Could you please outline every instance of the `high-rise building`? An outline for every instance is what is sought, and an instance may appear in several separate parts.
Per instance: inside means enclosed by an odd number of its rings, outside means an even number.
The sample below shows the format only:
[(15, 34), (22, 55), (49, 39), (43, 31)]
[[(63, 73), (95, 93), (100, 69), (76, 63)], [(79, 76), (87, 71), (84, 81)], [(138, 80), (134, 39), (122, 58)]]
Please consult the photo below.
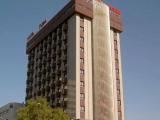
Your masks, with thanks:
[(73, 119), (88, 120), (124, 120), (124, 111), (123, 88), (120, 43), (120, 34), (123, 30), (121, 18), (121, 12), (117, 9), (104, 3), (102, 0), (72, 0), (61, 10), (48, 22), (45, 21), (40, 24), (40, 30), (36, 33), (32, 33), (28, 38), (27, 43), (28, 65), (26, 96), (26, 100), (40, 96), (46, 97), (52, 107), (61, 107), (68, 112)]

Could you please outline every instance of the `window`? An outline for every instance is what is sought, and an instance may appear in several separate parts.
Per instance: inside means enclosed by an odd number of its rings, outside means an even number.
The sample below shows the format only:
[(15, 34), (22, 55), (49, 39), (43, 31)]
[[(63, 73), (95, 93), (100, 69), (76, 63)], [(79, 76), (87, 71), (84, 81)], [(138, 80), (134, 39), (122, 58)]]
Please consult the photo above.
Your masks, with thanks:
[(119, 60), (117, 59), (115, 59), (115, 63), (118, 64), (119, 64)]
[(120, 84), (120, 80), (116, 80), (116, 83), (119, 84)]
[(119, 74), (119, 70), (120, 69), (116, 68), (116, 74)]
[(83, 64), (84, 64), (84, 59), (82, 58), (80, 58), (80, 63)]
[(81, 15), (80, 20), (82, 22), (84, 22), (84, 19)]
[(118, 55), (118, 51), (119, 50), (115, 49), (115, 55)]
[(84, 82), (82, 80), (80, 83), (81, 88), (82, 87), (84, 87)]
[(119, 110), (118, 115), (118, 117), (121, 117), (121, 113), (122, 114)]
[(83, 100), (84, 100), (85, 96), (85, 94), (83, 93), (80, 94), (80, 99)]
[(80, 52), (84, 52), (84, 48), (80, 48)]
[(81, 32), (84, 32), (84, 27), (81, 26), (80, 29)]
[(117, 40), (114, 40), (114, 45), (117, 46)]
[(84, 42), (84, 37), (80, 37), (80, 41), (83, 42)]
[(120, 95), (120, 89), (117, 89), (117, 95)]
[(117, 39), (117, 34), (118, 33), (114, 32), (114, 39)]
[(121, 102), (122, 101), (118, 100), (118, 106), (121, 106)]
[(85, 107), (81, 107), (80, 111), (81, 109), (81, 112), (85, 112)]
[(80, 72), (81, 75), (84, 75), (84, 70), (81, 69)]
[(118, 69), (119, 67), (119, 60), (117, 59), (115, 59), (115, 68)]

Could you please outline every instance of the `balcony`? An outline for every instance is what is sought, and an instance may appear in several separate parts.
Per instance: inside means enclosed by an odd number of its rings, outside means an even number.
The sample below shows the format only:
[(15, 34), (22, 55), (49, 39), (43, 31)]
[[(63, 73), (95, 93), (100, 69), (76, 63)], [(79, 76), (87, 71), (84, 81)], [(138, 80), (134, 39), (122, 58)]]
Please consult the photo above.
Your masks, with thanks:
[(62, 91), (63, 96), (64, 95), (67, 95), (67, 87), (64, 87)]
[(67, 45), (63, 45), (62, 48), (63, 51), (67, 51)]
[(29, 96), (28, 94), (28, 99), (31, 99), (33, 97), (31, 93)]
[(46, 80), (49, 84), (50, 83), (51, 79), (49, 75), (47, 75)]
[(60, 91), (56, 91), (56, 97), (59, 98), (60, 98), (61, 94), (61, 92)]
[(56, 39), (56, 33), (53, 32), (52, 35), (52, 40)]
[(33, 81), (33, 77), (30, 77), (29, 80), (30, 83), (34, 82)]
[(41, 90), (38, 90), (38, 91), (37, 95), (40, 96), (41, 96)]
[(55, 94), (52, 93), (51, 96), (51, 98), (54, 102), (55, 98)]
[(56, 42), (52, 43), (52, 49), (56, 49), (56, 43), (54, 43)]
[(50, 100), (51, 100), (49, 96), (47, 96), (47, 101), (49, 104)]
[(57, 59), (57, 65), (60, 65), (61, 63), (60, 59)]
[(43, 51), (42, 55), (45, 57), (47, 56), (47, 51)]
[(29, 87), (26, 88), (26, 92), (28, 95), (29, 91)]
[(29, 63), (30, 65), (34, 65), (34, 60), (30, 60)]
[(63, 78), (62, 82), (65, 86), (67, 83), (67, 78), (65, 76), (64, 79)]
[(43, 50), (43, 47), (41, 43), (39, 46), (39, 50)]
[(62, 28), (64, 32), (66, 32), (68, 28), (68, 26), (66, 22), (65, 24), (63, 24)]
[(56, 76), (55, 72), (52, 72), (51, 75), (52, 78), (55, 78), (55, 74)]
[(51, 47), (47, 47), (47, 53), (51, 53)]
[(59, 27), (57, 30), (57, 34), (60, 36), (62, 33), (62, 31)]
[(56, 106), (58, 107), (62, 106), (61, 105), (60, 101), (57, 101)]
[(46, 67), (46, 71), (49, 72), (51, 71), (51, 69), (49, 65), (47, 66)]
[(42, 72), (44, 74), (46, 74), (46, 69), (43, 69)]
[(39, 80), (38, 82), (38, 86), (41, 86), (41, 81)]
[(51, 44), (51, 39), (52, 41), (51, 34), (49, 37), (48, 35), (47, 44)]
[(40, 70), (38, 73), (38, 77), (41, 77), (42, 73)]
[(59, 80), (56, 81), (56, 86), (60, 87), (61, 85), (61, 81)]
[(56, 59), (56, 53), (53, 53), (52, 55), (52, 59)]
[(42, 91), (42, 96), (45, 96), (45, 88), (43, 88)]
[(43, 46), (44, 47), (46, 48), (47, 46), (47, 41), (45, 40), (44, 39)]
[(67, 60), (67, 55), (63, 55), (62, 58), (63, 62), (66, 62)]
[(30, 76), (31, 72), (31, 70), (30, 70), (27, 72), (27, 76)]
[(37, 65), (41, 68), (42, 67), (42, 63), (41, 62)]
[(57, 53), (59, 57), (61, 54), (61, 50), (59, 49), (57, 49)]
[(55, 83), (52, 83), (51, 85), (51, 89), (54, 90), (55, 90), (55, 86), (56, 88)]
[(45, 79), (42, 79), (42, 84), (45, 85), (46, 81)]
[(67, 65), (66, 64), (64, 65), (63, 66), (62, 68), (64, 69), (62, 69), (64, 74), (68, 73), (67, 72)]
[(30, 55), (32, 57), (34, 57), (34, 52), (31, 52)]
[(62, 44), (62, 40), (60, 38), (58, 41), (58, 45), (61, 46)]
[(52, 62), (51, 67), (52, 70), (55, 70), (56, 69), (56, 65), (55, 62), (56, 61)]
[(51, 92), (50, 91), (50, 86), (48, 84), (46, 88), (47, 93)]
[(26, 81), (27, 86), (28, 84), (29, 86), (30, 81), (28, 78)]
[(63, 41), (66, 42), (67, 40), (67, 34), (64, 34), (63, 37)]
[(51, 62), (51, 55), (49, 54), (47, 58), (47, 62)]

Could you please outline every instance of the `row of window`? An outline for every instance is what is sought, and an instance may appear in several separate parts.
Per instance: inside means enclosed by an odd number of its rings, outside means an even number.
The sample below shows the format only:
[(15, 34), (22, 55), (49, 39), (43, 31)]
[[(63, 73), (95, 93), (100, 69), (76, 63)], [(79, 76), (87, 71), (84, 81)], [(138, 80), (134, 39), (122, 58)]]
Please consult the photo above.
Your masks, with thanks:
[[(84, 65), (84, 18), (82, 17), (80, 17), (80, 34), (81, 32), (80, 37), (80, 64), (83, 65)], [(81, 115), (82, 120), (84, 118), (85, 106), (86, 105), (80, 105), (80, 109), (81, 113), (80, 112)], [(80, 98), (81, 102), (83, 102), (84, 104), (85, 98), (85, 93), (81, 92), (80, 92)], [(81, 80), (81, 77), (80, 80), (80, 88), (84, 90), (85, 86), (84, 80)], [(85, 72), (84, 68), (80, 68), (80, 76), (84, 76)], [(83, 112), (83, 116), (82, 114)]]
[(122, 112), (121, 114), (121, 109), (118, 108), (121, 108), (121, 100), (120, 95), (121, 95), (120, 91), (121, 93), (120, 88), (120, 83), (119, 74), (120, 70), (119, 72), (119, 67), (118, 52), (118, 47), (117, 34), (118, 33), (114, 32), (114, 44), (115, 58), (115, 70), (116, 74), (115, 72), (116, 76), (116, 79), (117, 83), (116, 81), (117, 87), (117, 100), (118, 114), (118, 120), (121, 120), (121, 116)]

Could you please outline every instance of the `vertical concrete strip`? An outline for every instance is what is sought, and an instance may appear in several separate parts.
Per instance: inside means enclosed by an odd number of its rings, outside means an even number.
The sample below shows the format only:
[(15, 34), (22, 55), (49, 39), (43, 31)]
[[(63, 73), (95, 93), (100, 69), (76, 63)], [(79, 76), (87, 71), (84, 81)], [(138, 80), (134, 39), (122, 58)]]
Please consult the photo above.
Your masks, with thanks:
[(92, 43), (93, 57), (93, 91), (93, 98), (94, 116), (94, 120), (115, 120), (114, 117), (113, 113), (114, 109), (113, 101), (114, 97), (113, 92), (113, 88), (112, 65), (112, 61), (110, 35), (110, 31), (109, 12), (109, 7), (103, 3), (102, 2), (94, 1), (93, 2), (93, 17), (94, 15), (93, 22), (93, 39)]
[(67, 111), (71, 116), (75, 118), (76, 116), (76, 102), (77, 104), (76, 99), (76, 71), (77, 73), (76, 68), (76, 53), (77, 55), (76, 50), (76, 15), (72, 16), (68, 21), (68, 37), (67, 50), (68, 48), (67, 55), (67, 71), (68, 87), (68, 92), (67, 94), (68, 98)]
[(93, 98), (92, 83), (92, 54), (91, 39), (91, 20), (89, 19), (85, 19), (84, 22), (84, 47), (85, 57), (84, 55), (85, 61), (84, 59), (85, 63), (85, 119), (88, 120), (93, 120)]

